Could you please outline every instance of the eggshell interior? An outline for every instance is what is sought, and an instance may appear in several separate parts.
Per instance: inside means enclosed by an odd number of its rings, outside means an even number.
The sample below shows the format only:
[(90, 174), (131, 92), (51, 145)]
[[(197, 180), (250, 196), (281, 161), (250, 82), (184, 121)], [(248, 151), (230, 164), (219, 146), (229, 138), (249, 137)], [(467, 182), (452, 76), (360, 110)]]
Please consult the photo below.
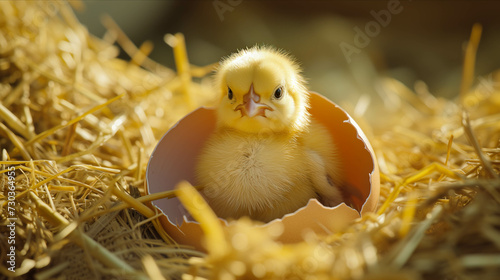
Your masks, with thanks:
[[(323, 206), (315, 199), (311, 199), (307, 205), (279, 219), (274, 220), (264, 225), (266, 227), (276, 223), (281, 223), (284, 229), (283, 233), (278, 240), (284, 243), (291, 243), (303, 240), (305, 232), (312, 231), (319, 235), (328, 234), (341, 230), (364, 213), (375, 211), (378, 202), (380, 185), (379, 172), (373, 150), (363, 132), (350, 116), (338, 106), (319, 94), (311, 93), (309, 110), (313, 118), (322, 123), (328, 128), (337, 145), (347, 185), (355, 189), (356, 196), (351, 197), (354, 209), (343, 203), (333, 208)], [(195, 169), (197, 158), (201, 151), (205, 142), (215, 129), (216, 117), (214, 109), (206, 108), (199, 108), (182, 119), (164, 135), (157, 145), (151, 156), (147, 169), (146, 180), (146, 190), (148, 194), (174, 189), (180, 181), (185, 180), (196, 186)], [(199, 224), (191, 219), (188, 213), (177, 198), (153, 201), (153, 205), (163, 212), (157, 227), (158, 231), (164, 231), (178, 243), (192, 246), (203, 251), (203, 233)], [(223, 226), (232, 226), (224, 220), (220, 219)]]

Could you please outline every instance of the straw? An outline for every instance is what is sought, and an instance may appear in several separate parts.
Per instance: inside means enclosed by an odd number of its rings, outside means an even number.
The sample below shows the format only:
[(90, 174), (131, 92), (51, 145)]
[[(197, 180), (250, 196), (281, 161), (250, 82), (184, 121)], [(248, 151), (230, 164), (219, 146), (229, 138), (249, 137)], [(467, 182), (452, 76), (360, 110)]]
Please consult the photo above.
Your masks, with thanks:
[[(248, 219), (235, 220), (230, 227), (222, 227), (194, 187), (184, 181), (178, 190), (145, 195), (145, 175), (149, 157), (159, 138), (181, 118), (197, 106), (213, 106), (214, 95), (208, 76), (218, 62), (200, 66), (189, 64), (184, 34), (166, 35), (167, 44), (155, 48), (173, 48), (176, 70), (170, 69), (147, 57), (153, 47), (149, 40), (136, 46), (110, 17), (103, 17), (103, 23), (109, 29), (103, 39), (90, 35), (78, 21), (71, 7), (80, 8), (84, 2), (42, 1), (0, 1), (0, 104), (0, 144), (2, 151), (0, 166), (0, 274), (19, 279), (308, 279), (496, 279), (500, 273), (500, 233), (500, 146), (500, 92), (498, 71), (481, 78), (473, 74), (482, 27), (474, 24), (466, 49), (458, 101), (437, 97), (429, 93), (423, 80), (413, 89), (390, 77), (376, 78), (382, 105), (378, 106), (374, 96), (360, 99), (352, 113), (368, 130), (381, 172), (380, 202), (376, 213), (367, 213), (342, 231), (323, 236), (308, 234), (301, 243), (283, 245), (276, 240), (283, 228), (265, 228)], [(205, 231), (208, 255), (176, 243), (165, 231), (161, 230), (161, 211), (150, 207), (150, 201), (178, 197)], [(8, 224), (15, 222), (16, 271), (9, 271), (6, 252), (10, 252)], [(376, 123), (362, 114), (384, 114), (384, 121)], [(130, 57), (127, 61), (116, 57), (121, 49)], [(15, 195), (9, 194), (9, 187), (15, 183)]]

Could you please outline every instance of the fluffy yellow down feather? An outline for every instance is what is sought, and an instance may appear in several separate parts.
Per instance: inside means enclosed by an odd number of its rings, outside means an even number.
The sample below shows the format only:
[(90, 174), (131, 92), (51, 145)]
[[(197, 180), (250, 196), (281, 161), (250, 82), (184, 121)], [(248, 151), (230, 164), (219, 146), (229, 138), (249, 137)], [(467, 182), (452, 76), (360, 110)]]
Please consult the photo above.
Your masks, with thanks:
[(316, 198), (327, 206), (334, 206), (342, 202), (342, 195), (339, 188), (342, 180), (335, 151), (335, 145), (326, 128), (312, 119), (307, 111), (309, 95), (298, 65), (285, 53), (266, 47), (253, 47), (233, 54), (222, 61), (215, 76), (215, 88), (220, 93), (221, 101), (217, 108), (217, 128), (204, 147), (196, 169), (198, 184), (204, 187), (203, 193), (209, 204), (219, 217), (227, 219), (235, 219), (246, 216), (263, 222), (267, 222), (293, 212), (306, 205), (310, 199)]

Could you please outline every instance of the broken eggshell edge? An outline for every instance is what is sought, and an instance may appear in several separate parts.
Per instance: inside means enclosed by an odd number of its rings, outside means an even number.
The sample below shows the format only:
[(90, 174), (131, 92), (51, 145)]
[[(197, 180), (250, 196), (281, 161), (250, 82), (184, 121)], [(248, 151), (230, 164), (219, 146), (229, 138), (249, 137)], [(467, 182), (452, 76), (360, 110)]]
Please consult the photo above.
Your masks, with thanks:
[[(283, 217), (262, 225), (264, 227), (269, 227), (278, 223), (283, 225), (283, 232), (277, 240), (286, 243), (293, 243), (302, 241), (306, 233), (312, 231), (318, 235), (331, 234), (342, 230), (353, 221), (365, 213), (375, 211), (378, 202), (380, 187), (380, 176), (374, 152), (365, 135), (356, 123), (343, 109), (319, 94), (311, 93), (309, 111), (314, 119), (327, 127), (337, 145), (337, 152), (342, 164), (346, 184), (356, 190), (357, 196), (350, 197), (355, 210), (343, 203), (335, 207), (325, 207), (315, 199), (311, 199), (307, 205)], [(150, 194), (174, 189), (179, 182), (185, 180), (196, 186), (195, 169), (198, 156), (201, 152), (204, 144), (215, 128), (216, 120), (215, 109), (202, 107), (192, 112), (182, 119), (167, 132), (158, 143), (150, 158), (146, 173), (146, 193)], [(156, 200), (150, 206), (155, 207), (163, 213), (154, 224), (159, 232), (165, 231), (167, 235), (161, 234), (165, 239), (168, 235), (179, 244), (190, 245), (201, 251), (205, 251), (203, 244), (203, 232), (199, 223), (190, 219), (190, 215), (177, 198)], [(226, 220), (220, 219), (222, 226), (232, 226)]]

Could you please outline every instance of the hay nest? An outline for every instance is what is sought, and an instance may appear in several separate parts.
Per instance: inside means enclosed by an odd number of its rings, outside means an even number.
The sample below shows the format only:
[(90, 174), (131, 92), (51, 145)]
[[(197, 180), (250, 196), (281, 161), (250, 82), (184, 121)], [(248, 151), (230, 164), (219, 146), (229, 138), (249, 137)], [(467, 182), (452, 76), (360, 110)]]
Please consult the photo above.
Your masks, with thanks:
[[(496, 279), (500, 272), (500, 74), (495, 72), (475, 84), (473, 77), (474, 54), (479, 41), (480, 27), (474, 27), (466, 54), (462, 90), (456, 101), (433, 97), (421, 83), (412, 90), (390, 78), (380, 79), (387, 124), (365, 126), (377, 155), (382, 175), (381, 199), (378, 212), (364, 216), (344, 231), (324, 237), (310, 236), (299, 244), (285, 245), (274, 242), (274, 233), (253, 226), (251, 221), (242, 218), (234, 229), (222, 231), (209, 214), (200, 218), (205, 227), (214, 229), (206, 241), (211, 245), (207, 254), (164, 241), (152, 226), (158, 214), (142, 204), (154, 198), (142, 197), (147, 159), (160, 136), (180, 118), (198, 106), (211, 104), (214, 98), (206, 77), (213, 67), (196, 67), (188, 64), (182, 34), (166, 36), (166, 41), (174, 48), (177, 72), (147, 59), (149, 44), (136, 48), (111, 20), (107, 19), (108, 33), (101, 39), (91, 36), (77, 20), (67, 3), (52, 1), (0, 1), (0, 120), (1, 174), (0, 271), (3, 275), (25, 279), (116, 279), (208, 278), (219, 279), (252, 278), (285, 279)], [(131, 61), (118, 60), (116, 42), (131, 56)], [(367, 123), (360, 115), (355, 115), (359, 123)], [(181, 195), (188, 195), (191, 189), (187, 186)]]

